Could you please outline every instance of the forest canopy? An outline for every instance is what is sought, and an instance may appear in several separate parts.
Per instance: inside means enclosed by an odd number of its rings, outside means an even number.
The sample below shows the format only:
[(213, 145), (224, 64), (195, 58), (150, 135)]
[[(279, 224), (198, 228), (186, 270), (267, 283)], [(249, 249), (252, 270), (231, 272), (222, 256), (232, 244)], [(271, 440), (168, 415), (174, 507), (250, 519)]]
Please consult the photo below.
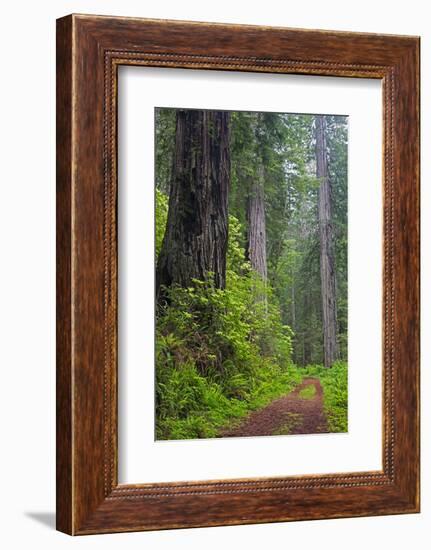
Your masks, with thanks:
[(155, 154), (156, 208), (156, 427), (158, 439), (224, 436), (227, 428), (249, 413), (294, 389), (309, 372), (322, 382), (329, 431), (345, 431), (347, 424), (347, 152), (348, 129), (346, 116), (156, 108), (155, 114), (156, 144)]

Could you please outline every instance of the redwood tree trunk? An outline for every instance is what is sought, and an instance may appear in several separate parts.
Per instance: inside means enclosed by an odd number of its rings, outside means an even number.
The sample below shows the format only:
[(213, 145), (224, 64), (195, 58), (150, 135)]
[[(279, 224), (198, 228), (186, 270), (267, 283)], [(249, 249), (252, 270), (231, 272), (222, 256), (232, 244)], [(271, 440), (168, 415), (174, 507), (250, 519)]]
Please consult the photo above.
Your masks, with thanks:
[(207, 280), (211, 271), (215, 287), (224, 289), (226, 276), (226, 256), (228, 240), (228, 194), (230, 177), (229, 126), (230, 114), (224, 111), (178, 110), (176, 117), (175, 157), (169, 199), (167, 226), (157, 266), (156, 281), (156, 292), (159, 297), (161, 285), (168, 287), (175, 283), (185, 288), (191, 285), (192, 279)]
[(316, 153), (316, 175), (320, 182), (318, 206), (319, 235), (320, 239), (320, 264), (321, 286), (324, 348), (324, 367), (330, 367), (338, 357), (337, 328), (336, 299), (336, 284), (332, 222), (330, 181), (328, 175), (328, 165), (326, 147), (326, 122), (324, 116), (316, 116), (315, 123)]
[(261, 164), (257, 171), (257, 175), (252, 182), (247, 202), (247, 224), (248, 228), (247, 235), (247, 255), (253, 269), (266, 281), (267, 277), (266, 233), (265, 208), (264, 183), (264, 173), (263, 166)]

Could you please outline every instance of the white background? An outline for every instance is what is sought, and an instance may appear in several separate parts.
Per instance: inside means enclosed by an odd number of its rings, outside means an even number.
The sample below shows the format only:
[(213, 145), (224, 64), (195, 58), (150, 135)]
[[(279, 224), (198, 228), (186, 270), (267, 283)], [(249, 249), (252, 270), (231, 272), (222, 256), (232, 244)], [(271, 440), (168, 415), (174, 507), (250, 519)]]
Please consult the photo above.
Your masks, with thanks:
[(0, 272), (1, 357), (2, 377), (0, 404), (1, 440), (1, 545), (8, 549), (27, 547), (48, 549), (79, 548), (185, 548), (190, 549), (247, 547), (251, 549), (288, 546), (309, 549), (355, 549), (387, 547), (395, 550), (428, 548), (431, 518), (430, 435), (431, 339), (426, 337), (431, 331), (431, 215), (430, 163), (424, 153), (422, 172), (422, 239), (423, 245), (422, 278), (423, 309), (422, 383), (424, 390), (422, 414), (423, 438), (422, 515), (350, 519), (147, 533), (96, 536), (73, 539), (53, 530), (54, 497), (55, 355), (54, 351), (55, 181), (55, 18), (71, 12), (95, 13), (346, 30), (422, 35), (422, 149), (425, 154), (431, 150), (431, 115), (429, 99), (431, 95), (431, 34), (427, 2), (418, 0), (347, 3), (343, 0), (280, 2), (273, 0), (257, 3), (220, 0), (216, 2), (159, 0), (150, 2), (131, 0), (24, 2), (18, 0), (3, 4), (0, 36), (2, 41), (2, 85), (0, 89), (1, 159), (0, 241), (2, 266)]
[[(119, 396), (119, 481), (125, 483), (219, 479), (382, 470), (381, 404), (382, 388), (381, 352), (382, 208), (382, 89), (380, 80), (283, 75), (274, 75), (134, 67), (121, 67), (119, 74)], [(349, 429), (346, 434), (332, 434), (215, 439), (187, 441), (154, 441), (154, 265), (151, 260), (154, 255), (154, 109), (155, 105), (188, 108), (267, 110), (348, 115), (349, 139), (348, 243), (349, 247)], [(364, 394), (368, 404), (364, 408)], [(367, 300), (362, 299), (366, 290)], [(364, 227), (364, 211), (367, 221)]]

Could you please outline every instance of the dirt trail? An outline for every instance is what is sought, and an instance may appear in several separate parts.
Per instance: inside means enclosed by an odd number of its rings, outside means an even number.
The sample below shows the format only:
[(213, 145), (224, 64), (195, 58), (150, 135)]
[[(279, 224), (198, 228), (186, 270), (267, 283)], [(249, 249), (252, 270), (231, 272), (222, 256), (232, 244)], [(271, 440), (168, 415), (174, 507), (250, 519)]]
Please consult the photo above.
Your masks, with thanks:
[(328, 433), (327, 419), (323, 409), (323, 392), (320, 382), (317, 378), (304, 378), (301, 384), (296, 387), (291, 393), (275, 400), (265, 407), (251, 413), (236, 427), (222, 431), (219, 437), (239, 437), (269, 435), (300, 434)]

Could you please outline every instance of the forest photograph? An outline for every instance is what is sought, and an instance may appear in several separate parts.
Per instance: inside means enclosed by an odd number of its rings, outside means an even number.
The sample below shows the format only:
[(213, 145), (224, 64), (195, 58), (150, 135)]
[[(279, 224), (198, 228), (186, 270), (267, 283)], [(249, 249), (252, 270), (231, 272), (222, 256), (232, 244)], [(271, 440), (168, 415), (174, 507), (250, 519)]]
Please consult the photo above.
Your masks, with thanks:
[(155, 108), (155, 440), (171, 440), (348, 432), (348, 376), (347, 351), (348, 331), (348, 117), (339, 115)]

